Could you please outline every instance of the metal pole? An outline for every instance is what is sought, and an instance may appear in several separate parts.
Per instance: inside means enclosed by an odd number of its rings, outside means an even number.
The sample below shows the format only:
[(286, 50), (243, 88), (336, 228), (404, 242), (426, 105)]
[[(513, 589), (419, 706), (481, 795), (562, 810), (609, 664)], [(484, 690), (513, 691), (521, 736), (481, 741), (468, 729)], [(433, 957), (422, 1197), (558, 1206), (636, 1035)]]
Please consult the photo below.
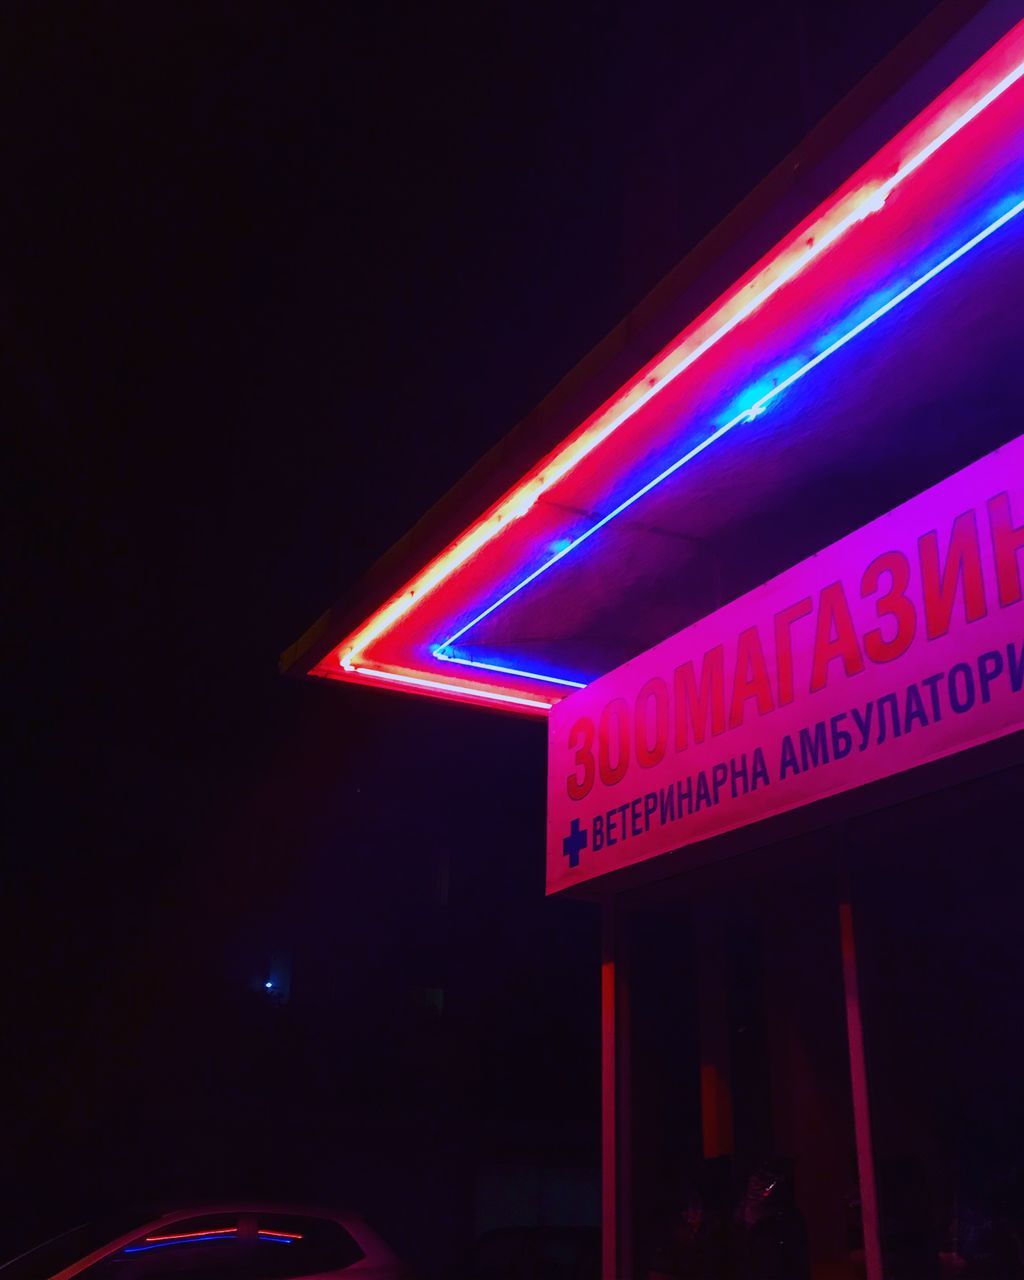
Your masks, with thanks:
[(847, 892), (839, 906), (840, 931), (854, 1122), (862, 1216), (862, 1222), (867, 1280), (883, 1280), (883, 1270), (878, 1203), (871, 1129), (863, 1028), (859, 990), (854, 923), (850, 896)]
[(628, 996), (614, 899), (610, 896), (603, 902), (601, 980), (601, 1014), (602, 1172), (602, 1280), (631, 1280), (632, 1266), (629, 1222), (628, 1169), (628, 1078), (627, 1074)]
[(632, 1181), (633, 1159), (633, 1123), (631, 1103), (631, 980), (628, 945), (620, 922), (617, 940), (616, 976), (617, 984), (616, 1007), (616, 1062), (617, 1088), (618, 1224), (619, 1276), (624, 1280), (633, 1280), (633, 1192)]

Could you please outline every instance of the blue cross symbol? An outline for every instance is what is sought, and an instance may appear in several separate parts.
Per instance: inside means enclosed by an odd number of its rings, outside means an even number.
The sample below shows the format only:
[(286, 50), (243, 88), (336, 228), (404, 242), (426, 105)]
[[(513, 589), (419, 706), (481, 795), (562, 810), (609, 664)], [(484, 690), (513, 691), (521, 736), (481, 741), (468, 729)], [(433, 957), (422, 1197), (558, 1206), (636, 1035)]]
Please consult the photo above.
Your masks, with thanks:
[(586, 830), (581, 830), (579, 819), (574, 818), (571, 823), (569, 835), (563, 839), (563, 854), (569, 858), (569, 865), (572, 869), (578, 865), (581, 851), (588, 846), (588, 838)]

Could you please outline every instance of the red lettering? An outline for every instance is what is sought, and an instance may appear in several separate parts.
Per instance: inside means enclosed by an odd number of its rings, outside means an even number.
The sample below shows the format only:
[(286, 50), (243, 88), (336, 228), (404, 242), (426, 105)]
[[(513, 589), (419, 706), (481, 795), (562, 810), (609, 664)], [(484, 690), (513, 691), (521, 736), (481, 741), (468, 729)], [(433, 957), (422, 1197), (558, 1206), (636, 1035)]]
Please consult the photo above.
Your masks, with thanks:
[(702, 743), (707, 735), (709, 718), (712, 737), (721, 734), (725, 727), (724, 692), (724, 647), (718, 644), (705, 654), (702, 662), (699, 689), (695, 678), (693, 662), (688, 660), (676, 668), (674, 675), (675, 703), (675, 745), (677, 751), (685, 750), (689, 742), (689, 726), (693, 726), (693, 742)]
[(836, 660), (841, 660), (847, 677), (864, 670), (864, 662), (842, 582), (835, 582), (822, 589), (819, 600), (810, 689), (813, 694), (827, 685), (829, 665)]
[(919, 537), (919, 550), (927, 635), (930, 641), (949, 632), (956, 595), (962, 586), (966, 622), (971, 622), (984, 617), (987, 613), (976, 517), (973, 509), (958, 515), (953, 524), (945, 563), (940, 572), (938, 532), (932, 531)]
[(570, 732), (568, 742), (569, 749), (575, 752), (576, 773), (568, 775), (566, 782), (568, 796), (575, 801), (583, 799), (592, 789), (595, 776), (595, 762), (593, 752), (594, 724), (590, 717), (581, 717), (573, 726)]
[(884, 574), (889, 574), (889, 588), (876, 601), (876, 613), (880, 619), (887, 616), (895, 620), (895, 631), (890, 639), (885, 639), (881, 628), (875, 628), (864, 635), (864, 650), (868, 658), (875, 663), (890, 662), (905, 653), (913, 641), (916, 631), (916, 611), (913, 603), (906, 595), (911, 576), (909, 560), (901, 551), (886, 551), (874, 559), (865, 571), (861, 583), (861, 597), (866, 598), (878, 590), (880, 577)]
[(991, 531), (1000, 605), (1006, 607), (1022, 600), (1022, 583), (1018, 555), (1024, 547), (1024, 525), (1014, 527), (1011, 518), (1009, 493), (1004, 492), (989, 499), (987, 506)]
[[(601, 781), (606, 786), (616, 785), (625, 776), (629, 763), (629, 711), (624, 699), (616, 698), (606, 705), (601, 715), (599, 731), (599, 765)], [(613, 740), (615, 757), (613, 761)]]
[(734, 681), (729, 723), (732, 729), (743, 723), (746, 702), (752, 698), (756, 700), (757, 711), (761, 716), (772, 711), (774, 707), (770, 682), (759, 633), (756, 625), (743, 630), (738, 637)]
[[(642, 768), (651, 768), (664, 758), (667, 742), (669, 711), (668, 689), (664, 680), (656, 676), (646, 682), (637, 695), (635, 710), (635, 740), (637, 760)], [(650, 709), (653, 705), (653, 743), (650, 736)]]
[(812, 598), (806, 597), (776, 614), (774, 620), (778, 695), (777, 705), (782, 706), (792, 702), (794, 697), (793, 657), (791, 627), (793, 623), (810, 614), (812, 610)]

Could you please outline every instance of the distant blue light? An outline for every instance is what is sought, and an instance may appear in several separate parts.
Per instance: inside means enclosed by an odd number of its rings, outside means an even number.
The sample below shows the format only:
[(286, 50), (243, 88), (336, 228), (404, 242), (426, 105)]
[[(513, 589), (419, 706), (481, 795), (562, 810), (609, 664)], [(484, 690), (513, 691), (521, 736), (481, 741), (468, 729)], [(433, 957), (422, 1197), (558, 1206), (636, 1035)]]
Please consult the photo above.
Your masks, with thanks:
[[(447, 651), (471, 630), (625, 511), (737, 426), (753, 422), (783, 393), (999, 230), (1024, 210), (1024, 199), (1017, 199), (997, 218), (923, 274), (879, 306), (812, 357), (772, 384), (751, 402), (748, 387), (745, 406), (582, 533), (571, 539), (562, 539), (550, 544), (551, 556), (439, 645), (433, 647), (434, 655), (443, 660), (534, 680), (577, 688), (587, 687), (585, 683), (453, 656)], [(755, 388), (759, 391), (765, 384), (763, 379)]]
[(272, 990), (274, 985), (272, 981), (268, 980), (264, 984), (265, 990)]

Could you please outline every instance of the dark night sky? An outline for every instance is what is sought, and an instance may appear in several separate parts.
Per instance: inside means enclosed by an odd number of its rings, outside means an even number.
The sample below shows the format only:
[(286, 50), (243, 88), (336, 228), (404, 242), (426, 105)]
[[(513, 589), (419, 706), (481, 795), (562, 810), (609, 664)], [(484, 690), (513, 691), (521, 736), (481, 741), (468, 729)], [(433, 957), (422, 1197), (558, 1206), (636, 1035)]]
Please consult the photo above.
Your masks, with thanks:
[(110, 1061), (149, 1063), (138, 1029), (155, 1006), (180, 1012), (299, 931), (316, 932), (321, 957), (347, 929), (371, 958), (374, 942), (360, 917), (391, 880), (415, 898), (417, 850), (446, 844), (478, 868), (470, 888), (498, 952), (540, 929), (543, 732), (536, 726), (418, 702), (281, 681), (276, 657), (643, 295), (644, 291), (784, 155), (816, 119), (933, 6), (922, 0), (847, 0), (802, 11), (798, 0), (743, 6), (597, 2), (584, 5), (204, 4), (10, 5), (3, 26), (11, 152), (3, 174), (5, 361), (17, 439), (8, 679), (13, 695), (12, 833), (2, 875), (13, 1086), (5, 1091), (21, 1146), (42, 1164), (70, 1126), (84, 1141), (107, 1125), (102, 1079)]

